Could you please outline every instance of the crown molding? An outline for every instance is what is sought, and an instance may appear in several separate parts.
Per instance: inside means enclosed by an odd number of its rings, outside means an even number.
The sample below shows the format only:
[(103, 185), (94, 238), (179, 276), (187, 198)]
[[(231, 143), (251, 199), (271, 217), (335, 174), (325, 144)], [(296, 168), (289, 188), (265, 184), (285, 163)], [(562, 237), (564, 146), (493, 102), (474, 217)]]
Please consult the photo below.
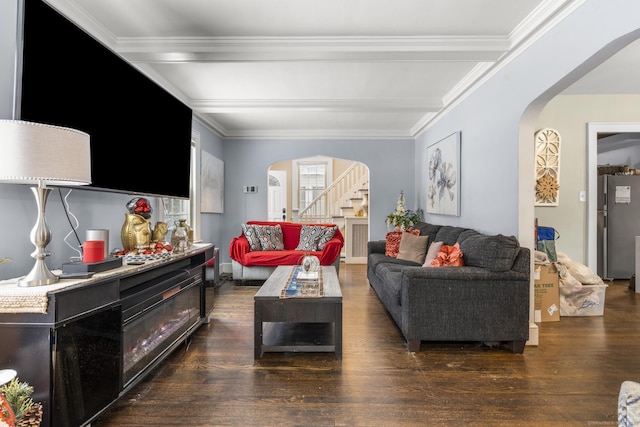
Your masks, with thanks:
[(510, 63), (528, 48), (588, 0), (548, 0), (540, 4), (533, 13), (528, 16), (525, 23), (512, 32), (512, 47), (495, 63), (484, 65), (484, 71), (472, 82), (469, 78), (468, 86), (457, 93), (450, 91), (447, 97), (444, 108), (430, 118), (425, 116), (414, 127), (414, 136), (418, 137), (456, 106), (473, 93), (483, 84)]

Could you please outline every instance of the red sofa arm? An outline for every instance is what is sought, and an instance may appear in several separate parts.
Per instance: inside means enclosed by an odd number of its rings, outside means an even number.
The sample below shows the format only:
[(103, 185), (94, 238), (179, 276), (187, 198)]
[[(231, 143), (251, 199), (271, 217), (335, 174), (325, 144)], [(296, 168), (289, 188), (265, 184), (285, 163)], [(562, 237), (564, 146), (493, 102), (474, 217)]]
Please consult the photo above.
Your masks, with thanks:
[(248, 241), (244, 235), (233, 238), (230, 243), (229, 250), (229, 254), (232, 260), (242, 263), (244, 257), (249, 251), (250, 246)]
[(320, 256), (320, 264), (325, 266), (332, 265), (340, 255), (343, 247), (344, 241), (344, 237), (338, 229), (332, 239), (327, 242)]

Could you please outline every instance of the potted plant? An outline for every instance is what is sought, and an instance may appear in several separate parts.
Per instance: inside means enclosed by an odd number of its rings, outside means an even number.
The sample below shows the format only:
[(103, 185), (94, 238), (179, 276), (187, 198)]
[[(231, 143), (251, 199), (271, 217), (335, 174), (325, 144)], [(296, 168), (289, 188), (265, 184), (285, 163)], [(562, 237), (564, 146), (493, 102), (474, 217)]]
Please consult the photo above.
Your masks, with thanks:
[(21, 382), (16, 376), (8, 383), (0, 386), (0, 392), (11, 409), (12, 414), (15, 418), (15, 427), (32, 426), (39, 426), (42, 420), (43, 411), (41, 403), (34, 402), (31, 397), (35, 389), (26, 382)]
[(405, 210), (405, 203), (403, 191), (401, 191), (397, 201), (397, 205), (396, 210), (388, 215), (386, 219), (386, 223), (389, 228), (393, 227), (397, 230), (407, 230), (422, 220), (421, 215), (419, 211)]

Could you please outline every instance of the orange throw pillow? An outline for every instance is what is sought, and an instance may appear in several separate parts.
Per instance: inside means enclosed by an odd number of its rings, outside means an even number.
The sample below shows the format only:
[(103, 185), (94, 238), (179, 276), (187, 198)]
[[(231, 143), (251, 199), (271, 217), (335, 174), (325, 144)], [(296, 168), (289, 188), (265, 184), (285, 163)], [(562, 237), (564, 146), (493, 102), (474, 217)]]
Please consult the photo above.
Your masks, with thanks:
[(457, 242), (452, 246), (443, 245), (433, 261), (431, 263), (431, 267), (452, 266), (464, 266), (463, 255), (458, 242)]
[[(391, 257), (396, 258), (398, 254), (399, 250), (400, 243), (402, 235), (402, 231), (395, 231), (386, 233), (386, 238), (385, 255)], [(414, 229), (407, 232), (417, 235), (420, 235), (420, 229)]]

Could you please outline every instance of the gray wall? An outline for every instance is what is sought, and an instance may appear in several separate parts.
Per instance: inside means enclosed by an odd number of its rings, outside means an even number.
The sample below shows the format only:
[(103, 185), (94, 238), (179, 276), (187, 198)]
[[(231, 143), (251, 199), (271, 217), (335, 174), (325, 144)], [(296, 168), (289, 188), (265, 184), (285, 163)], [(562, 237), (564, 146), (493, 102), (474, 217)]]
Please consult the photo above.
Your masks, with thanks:
[[(220, 248), (221, 254), (225, 252), (226, 245), (222, 244), (223, 214), (211, 213), (205, 213), (201, 214), (200, 230), (201, 241), (213, 243)], [(200, 134), (200, 146), (201, 150), (205, 151), (219, 159), (224, 160), (223, 142), (218, 136), (196, 119), (193, 122), (193, 129)]]
[[(372, 239), (383, 239), (387, 231), (385, 221), (387, 214), (394, 210), (399, 192), (404, 189), (407, 208), (413, 210), (417, 206), (413, 183), (415, 174), (413, 157), (414, 140), (360, 140), (356, 139), (300, 140), (295, 139), (279, 140), (273, 139), (253, 140), (225, 140), (224, 147), (225, 175), (225, 198), (224, 227), (222, 232), (220, 245), (222, 262), (230, 262), (228, 247), (230, 240), (241, 232), (241, 223), (254, 219), (263, 219), (267, 217), (267, 172), (270, 165), (278, 161), (320, 155), (358, 161), (368, 166), (370, 173), (370, 206), (369, 210), (370, 226), (370, 235)], [(244, 194), (241, 189), (245, 185), (258, 185), (258, 192), (253, 194)]]
[[(455, 131), (462, 131), (462, 213), (459, 218), (440, 216), (428, 220), (435, 222), (468, 226), (489, 232), (517, 235), (523, 245), (533, 247), (534, 199), (534, 149), (533, 138), (539, 113), (546, 103), (560, 92), (627, 44), (640, 36), (638, 16), (640, 12), (640, 2), (591, 0), (581, 4), (553, 28), (510, 59), (505, 67), (497, 71), (474, 92), (462, 100), (417, 139), (415, 160), (424, 162), (426, 147)], [(426, 204), (426, 168), (417, 166), (416, 186), (421, 206)]]

